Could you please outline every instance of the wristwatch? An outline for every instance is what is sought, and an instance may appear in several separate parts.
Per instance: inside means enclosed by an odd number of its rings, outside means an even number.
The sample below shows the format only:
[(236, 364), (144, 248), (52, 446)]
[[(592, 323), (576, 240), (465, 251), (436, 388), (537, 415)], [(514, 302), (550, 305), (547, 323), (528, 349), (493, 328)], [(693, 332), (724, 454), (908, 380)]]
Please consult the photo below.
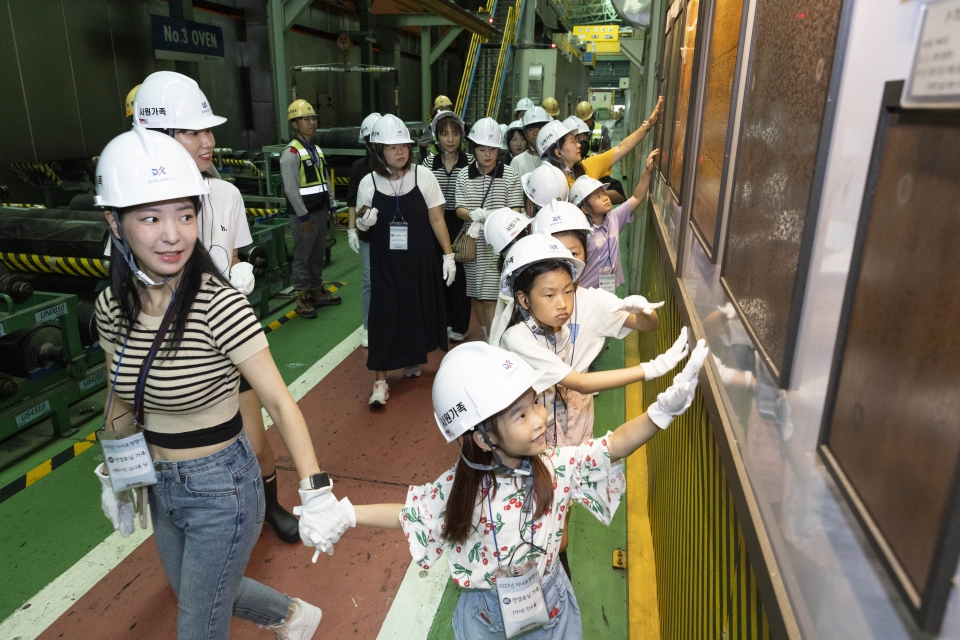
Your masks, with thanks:
[(329, 477), (328, 473), (321, 471), (320, 473), (314, 474), (300, 481), (300, 489), (305, 490), (315, 490), (325, 488), (332, 486), (332, 482)]

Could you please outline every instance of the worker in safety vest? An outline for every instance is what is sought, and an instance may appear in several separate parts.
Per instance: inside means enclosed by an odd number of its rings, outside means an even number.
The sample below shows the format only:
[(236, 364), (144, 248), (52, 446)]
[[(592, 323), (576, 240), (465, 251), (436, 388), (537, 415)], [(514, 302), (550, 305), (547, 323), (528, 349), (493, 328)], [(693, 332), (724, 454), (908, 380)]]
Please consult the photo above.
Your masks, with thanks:
[(312, 105), (303, 99), (297, 99), (288, 107), (287, 119), (296, 134), (280, 156), (280, 166), (294, 241), (291, 282), (297, 293), (296, 313), (307, 319), (317, 318), (316, 307), (341, 304), (341, 299), (328, 293), (323, 286), (322, 273), (325, 259), (326, 229), (331, 205), (333, 201), (322, 150), (313, 143), (318, 119)]
[(595, 114), (592, 105), (587, 101), (581, 101), (576, 108), (576, 116), (586, 122), (592, 131), (589, 148), (591, 155), (603, 152), (611, 148), (611, 136), (608, 128), (604, 125), (600, 124), (595, 121)]

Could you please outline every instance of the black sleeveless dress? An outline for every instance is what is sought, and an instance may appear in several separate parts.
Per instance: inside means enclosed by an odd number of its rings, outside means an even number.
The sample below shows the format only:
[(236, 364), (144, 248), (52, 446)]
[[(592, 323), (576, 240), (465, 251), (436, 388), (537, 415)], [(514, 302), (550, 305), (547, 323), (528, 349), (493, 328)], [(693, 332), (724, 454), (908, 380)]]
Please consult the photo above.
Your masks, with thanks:
[[(384, 194), (376, 187), (386, 179), (373, 172), (374, 190), (372, 206), (378, 209), (378, 220), (370, 232), (371, 263), (370, 267), (371, 297), (368, 320), (368, 370), (385, 371), (427, 363), (427, 353), (439, 348), (446, 351), (448, 347), (446, 331), (447, 324), (440, 263), (434, 245), (434, 235), (429, 219), (428, 207), (417, 183), (419, 171), (415, 165), (408, 170), (414, 171), (415, 186), (409, 193), (399, 196)], [(390, 250), (389, 245), (390, 226), (394, 221), (408, 224), (408, 250)]]

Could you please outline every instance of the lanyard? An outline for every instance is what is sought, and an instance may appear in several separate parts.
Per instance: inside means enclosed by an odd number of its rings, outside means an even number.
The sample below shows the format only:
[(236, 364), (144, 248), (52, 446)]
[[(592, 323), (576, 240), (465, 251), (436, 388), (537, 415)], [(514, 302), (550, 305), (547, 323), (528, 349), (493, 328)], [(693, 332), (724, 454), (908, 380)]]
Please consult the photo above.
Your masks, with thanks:
[[(399, 192), (403, 191), (403, 182), (406, 177), (406, 173), (395, 182), (399, 183), (399, 190), (394, 183), (395, 181), (387, 179), (393, 193), (394, 193), (396, 206), (394, 214), (391, 220), (391, 223), (395, 223), (399, 215), (401, 224), (407, 224), (402, 214), (400, 207), (400, 198), (402, 194)], [(416, 166), (414, 165), (409, 168), (416, 173)], [(415, 177), (415, 185), (416, 183), (416, 175)]]
[[(499, 168), (499, 161), (492, 170), (486, 174), (481, 174), (481, 178), (482, 182), (486, 182), (486, 176), (491, 174), (491, 178), (489, 186), (487, 186), (485, 191), (479, 208), (484, 208), (486, 200), (493, 185), (495, 181), (497, 169)], [(478, 172), (480, 171), (479, 166), (479, 162), (477, 162), (477, 168)]]
[[(498, 566), (502, 568), (502, 560), (500, 554), (500, 547), (497, 540), (496, 533), (496, 526), (492, 511), (491, 496), (493, 483), (487, 476), (485, 486), (487, 490), (487, 499), (489, 520), (494, 541), (495, 553), (498, 562)], [(529, 481), (524, 480), (524, 493), (522, 499), (522, 505), (521, 512), (533, 514), (533, 510), (528, 504), (528, 500), (532, 499), (529, 488), (532, 486), (532, 474)], [(546, 553), (546, 550), (534, 544), (534, 536), (535, 522), (531, 526), (531, 539), (528, 543), (523, 537), (523, 523), (521, 520), (520, 525), (520, 534), (521, 542), (542, 553)], [(523, 545), (518, 545), (513, 552), (508, 560), (508, 567), (515, 553)]]
[(319, 169), (320, 160), (319, 159), (319, 155), (316, 150), (316, 145), (312, 141), (308, 142), (298, 136), (297, 137), (302, 145), (309, 154), (311, 159), (318, 168)]

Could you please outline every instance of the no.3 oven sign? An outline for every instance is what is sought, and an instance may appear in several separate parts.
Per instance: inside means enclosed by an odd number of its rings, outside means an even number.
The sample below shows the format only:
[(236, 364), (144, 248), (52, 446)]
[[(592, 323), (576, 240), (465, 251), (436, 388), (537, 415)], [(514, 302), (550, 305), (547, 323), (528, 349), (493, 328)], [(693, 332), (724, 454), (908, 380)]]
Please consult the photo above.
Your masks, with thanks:
[(224, 45), (222, 28), (215, 26), (156, 15), (151, 15), (153, 43), (156, 58), (163, 59), (205, 62), (224, 62)]

